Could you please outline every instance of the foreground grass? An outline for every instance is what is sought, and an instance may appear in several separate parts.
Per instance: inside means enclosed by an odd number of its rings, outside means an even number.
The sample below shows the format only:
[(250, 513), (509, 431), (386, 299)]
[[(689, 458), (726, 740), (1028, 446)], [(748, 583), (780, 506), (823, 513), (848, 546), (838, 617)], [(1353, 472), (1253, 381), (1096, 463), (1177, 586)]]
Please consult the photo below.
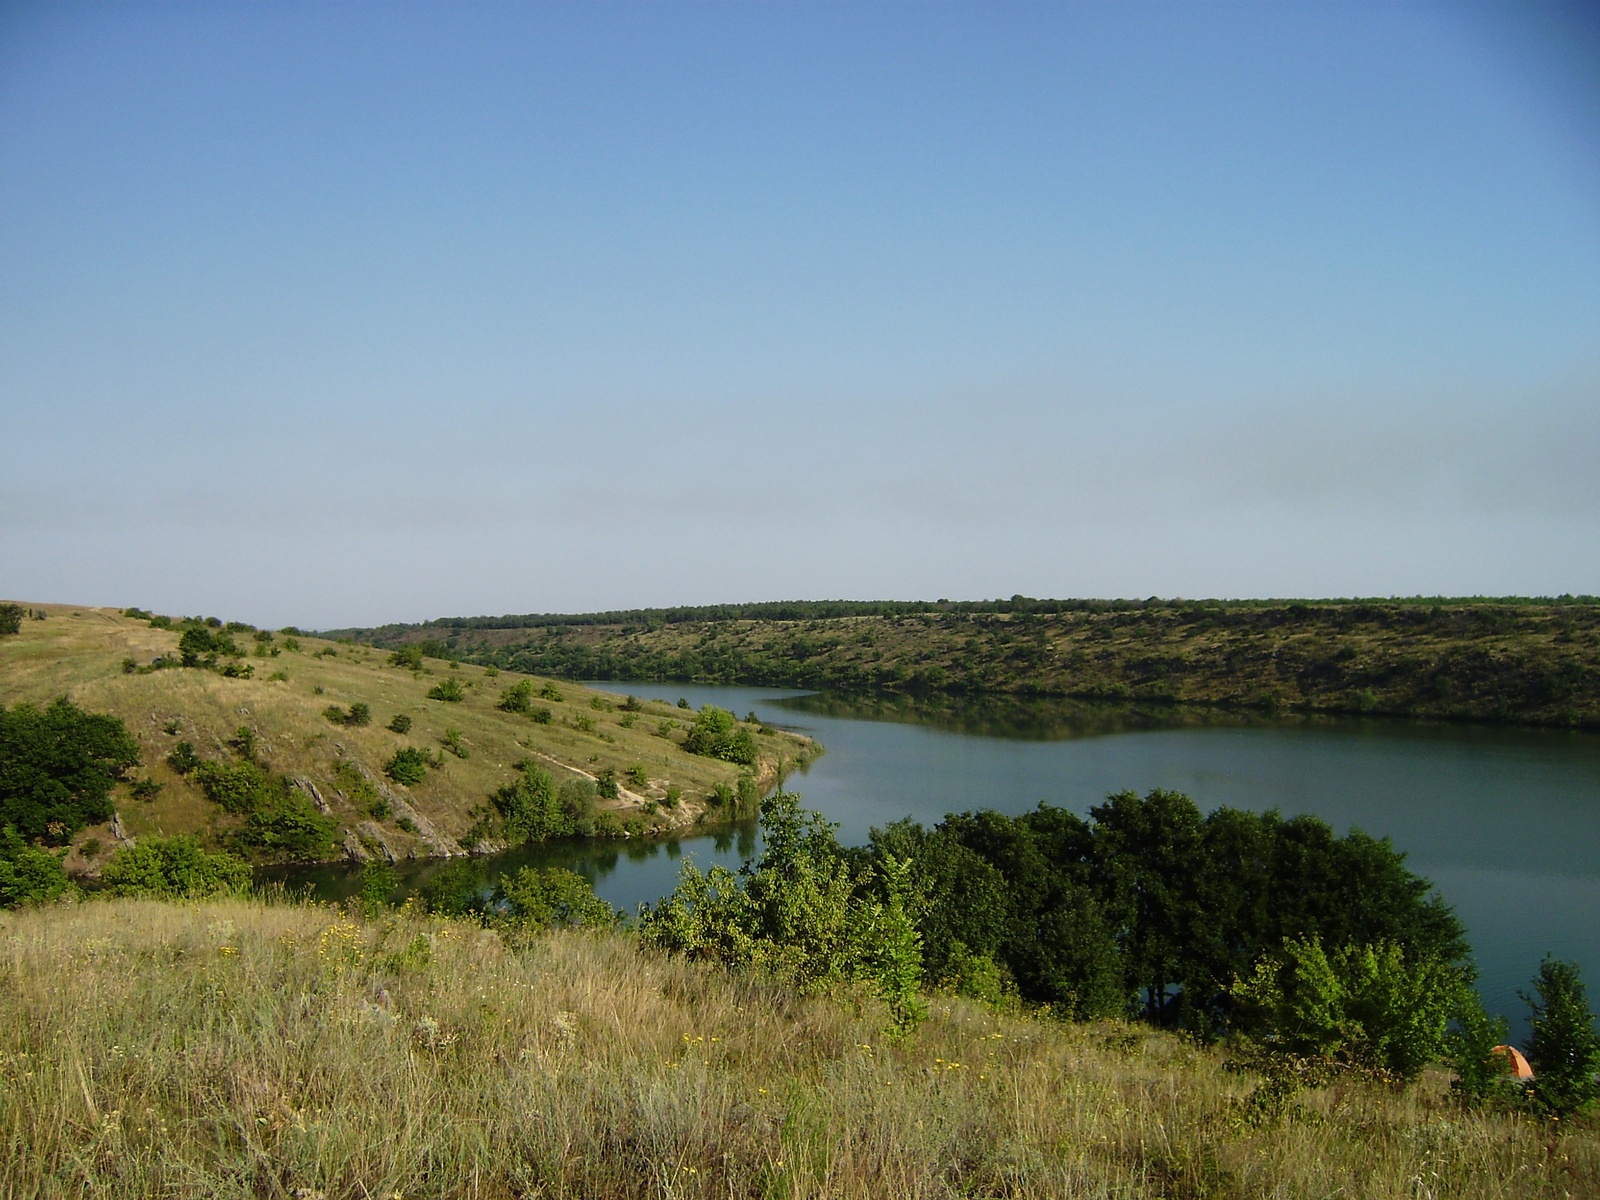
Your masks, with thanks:
[(1461, 1112), (1437, 1076), (1404, 1091), (1353, 1081), (1314, 1095), (1290, 1118), (1257, 1130), (1239, 1119), (1248, 1081), (1222, 1070), (1218, 1057), (1169, 1037), (1123, 1026), (1064, 1026), (944, 1000), (907, 1044), (883, 1043), (884, 1012), (872, 1001), (799, 1000), (763, 985), (642, 953), (628, 935), (554, 935), (522, 941), (401, 911), (365, 921), (335, 909), (233, 900), (201, 903), (97, 902), (0, 915), (0, 1193), (9, 1196), (188, 1196), (923, 1197), (1552, 1197), (1594, 1195), (1600, 1187), (1600, 1139), (1593, 1126), (1564, 1131), (1522, 1118)]

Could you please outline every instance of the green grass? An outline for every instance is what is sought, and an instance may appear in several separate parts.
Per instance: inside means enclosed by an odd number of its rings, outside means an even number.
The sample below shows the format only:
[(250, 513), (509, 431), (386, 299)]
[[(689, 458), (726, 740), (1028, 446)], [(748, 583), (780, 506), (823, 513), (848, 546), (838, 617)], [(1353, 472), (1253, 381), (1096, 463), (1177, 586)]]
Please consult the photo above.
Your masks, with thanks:
[(906, 1042), (887, 1044), (881, 1005), (858, 995), (801, 1000), (767, 984), (643, 952), (629, 933), (515, 936), (395, 910), (367, 920), (338, 909), (238, 899), (208, 902), (96, 901), (0, 914), (0, 1193), (10, 1197), (719, 1197), (1166, 1197), (1170, 1200), (1432, 1198), (1519, 1200), (1595, 1195), (1600, 1188), (1600, 1134), (1592, 1120), (1569, 1128), (1456, 1107), (1439, 1072), (1406, 1089), (1352, 1079), (1308, 1095), (1281, 1120), (1255, 1127), (1243, 1118), (1251, 1079), (1222, 1069), (1221, 1055), (1137, 1026), (1063, 1024), (935, 997), (929, 1020)]
[(1165, 602), (1092, 605), (1052, 612), (948, 610), (787, 620), (736, 617), (608, 624), (586, 618), (535, 627), (477, 619), (457, 625), (389, 626), (363, 635), (384, 645), (442, 637), (466, 660), (582, 678), (667, 679), (916, 694), (954, 693), (1043, 695), (1125, 703), (1188, 704), (1256, 710), (1391, 715), (1573, 727), (1600, 728), (1600, 604), (1590, 600), (1565, 602), (1505, 601)]
[[(301, 650), (244, 659), (256, 667), (253, 679), (230, 679), (200, 668), (124, 674), (125, 656), (143, 664), (176, 650), (178, 635), (108, 609), (32, 604), (49, 612), (48, 620), (25, 620), (19, 635), (0, 637), (0, 704), (40, 703), (68, 694), (82, 709), (120, 716), (140, 743), (144, 766), (132, 774), (163, 784), (154, 800), (139, 800), (123, 785), (115, 798), (126, 835), (196, 833), (218, 841), (237, 823), (206, 800), (197, 785), (168, 768), (165, 757), (179, 741), (190, 741), (203, 758), (233, 758), (228, 742), (241, 725), (255, 731), (259, 756), (271, 769), (315, 786), (349, 842), (405, 858), (455, 851), (474, 821), (469, 811), (514, 776), (513, 763), (535, 761), (561, 779), (642, 765), (649, 783), (603, 805), (651, 833), (691, 827), (709, 811), (705, 800), (718, 784), (733, 784), (738, 768), (683, 751), (681, 726), (664, 738), (656, 733), (662, 720), (686, 726), (685, 714), (665, 704), (649, 704), (629, 728), (621, 699), (562, 683), (563, 701), (537, 701), (552, 712), (548, 725), (496, 708), (502, 692), (525, 677), (427, 659), (421, 672), (389, 666), (382, 650), (299, 636)], [(408, 789), (384, 778), (383, 765), (398, 748), (411, 744), (437, 755), (453, 727), (469, 757), (444, 754), (445, 764)], [(771, 783), (781, 768), (820, 752), (809, 739), (776, 732), (758, 735), (758, 779)], [(324, 710), (369, 704), (373, 720), (366, 726), (333, 725)], [(446, 678), (458, 680), (466, 699), (456, 704), (428, 700), (425, 693)], [(394, 812), (384, 821), (371, 817), (372, 792), (391, 792)], [(77, 840), (116, 844), (108, 826), (84, 830)], [(92, 872), (105, 857), (91, 861), (75, 850), (68, 869)], [(409, 714), (414, 724), (404, 736), (386, 728), (395, 714)], [(659, 808), (671, 786), (685, 798), (675, 810)], [(397, 823), (402, 816), (421, 828), (412, 835)], [(236, 636), (243, 647), (252, 645), (247, 632)], [(533, 678), (536, 693), (548, 680)]]

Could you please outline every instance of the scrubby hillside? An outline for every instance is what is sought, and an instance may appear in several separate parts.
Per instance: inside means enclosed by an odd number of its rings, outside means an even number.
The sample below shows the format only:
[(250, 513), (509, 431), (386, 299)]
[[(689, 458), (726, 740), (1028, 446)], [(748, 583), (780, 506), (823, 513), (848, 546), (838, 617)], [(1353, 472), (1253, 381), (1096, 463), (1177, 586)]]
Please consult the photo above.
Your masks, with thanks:
[[(819, 752), (809, 740), (736, 722), (735, 732), (748, 739), (747, 767), (684, 749), (696, 715), (658, 703), (636, 703), (564, 683), (415, 656), (397, 666), (388, 653), (288, 632), (270, 633), (237, 626), (172, 623), (109, 609), (29, 605), (16, 633), (0, 637), (0, 705), (43, 704), (67, 695), (83, 710), (119, 716), (138, 742), (143, 762), (115, 792), (118, 820), (80, 832), (68, 868), (91, 872), (118, 840), (150, 833), (194, 833), (234, 845), (249, 816), (227, 811), (200, 785), (205, 772), (182, 771), (185, 743), (197, 759), (229, 766), (254, 759), (267, 779), (334, 822), (332, 853), (390, 858), (455, 854), (504, 834), (489, 796), (517, 782), (521, 765), (545, 769), (553, 782), (598, 782), (598, 831), (638, 835), (728, 819), (742, 776), (764, 785), (783, 767)], [(414, 747), (412, 782), (402, 782), (384, 770), (397, 751)], [(233, 649), (204, 652), (207, 637)], [(186, 654), (201, 665), (178, 666)], [(269, 844), (256, 857), (275, 857)]]
[(8, 1196), (351, 1197), (1093, 1197), (1524, 1200), (1595, 1195), (1600, 1183), (1600, 1144), (1591, 1122), (1573, 1128), (1458, 1107), (1437, 1072), (1404, 1089), (1352, 1077), (1307, 1095), (1274, 1120), (1252, 1120), (1245, 1098), (1259, 1081), (1223, 1069), (1223, 1053), (1120, 1023), (1072, 1025), (935, 997), (929, 1019), (904, 1043), (884, 1040), (885, 1010), (869, 998), (798, 998), (773, 985), (641, 951), (629, 934), (512, 935), (392, 909), (369, 920), (342, 910), (239, 901), (103, 901), (0, 914), (0, 1192)]
[(1600, 728), (1600, 604), (1591, 597), (1550, 601), (1469, 599), (1429, 601), (1040, 601), (1019, 598), (994, 604), (796, 603), (559, 616), (443, 619), (416, 626), (388, 626), (355, 634), (374, 645), (426, 644), (466, 660), (578, 678), (667, 679), (882, 692), (1020, 693), (1100, 700), (1213, 705), (1276, 711), (1378, 714)]

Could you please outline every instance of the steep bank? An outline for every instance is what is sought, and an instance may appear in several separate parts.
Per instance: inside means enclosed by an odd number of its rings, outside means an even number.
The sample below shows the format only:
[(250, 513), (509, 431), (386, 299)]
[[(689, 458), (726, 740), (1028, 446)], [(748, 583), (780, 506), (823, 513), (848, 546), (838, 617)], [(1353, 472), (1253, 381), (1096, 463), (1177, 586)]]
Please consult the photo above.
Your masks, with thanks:
[[(168, 760), (180, 743), (188, 743), (198, 758), (231, 764), (240, 761), (240, 730), (248, 731), (254, 758), (336, 823), (336, 855), (395, 859), (459, 854), (469, 849), (490, 794), (517, 778), (517, 763), (532, 762), (548, 770), (555, 780), (614, 778), (618, 795), (598, 798), (598, 815), (610, 814), (612, 831), (641, 837), (722, 824), (732, 815), (712, 802), (718, 792), (736, 791), (743, 767), (685, 751), (682, 743), (694, 714), (655, 702), (630, 707), (625, 698), (551, 680), (417, 656), (411, 664), (393, 664), (388, 653), (286, 631), (255, 631), (246, 626), (206, 626), (230, 639), (238, 654), (221, 654), (216, 669), (150, 665), (179, 661), (180, 629), (111, 609), (31, 604), (18, 633), (0, 637), (0, 704), (45, 704), (65, 694), (85, 710), (120, 716), (139, 743), (143, 764), (115, 794), (118, 821), (81, 831), (68, 868), (90, 875), (118, 842), (148, 834), (195, 833), (214, 843), (226, 842), (241, 821), (208, 799), (192, 774), (181, 774)], [(780, 768), (821, 752), (811, 740), (750, 725), (756, 775), (772, 778)], [(402, 747), (416, 747), (431, 764), (418, 780), (404, 785), (386, 774), (385, 765)], [(500, 707), (520, 684), (528, 695), (520, 712)], [(456, 700), (430, 699), (444, 684)], [(133, 780), (149, 781), (136, 795)], [(365, 722), (351, 718), (364, 705)]]
[(669, 680), (910, 693), (999, 693), (1334, 713), (1356, 713), (1568, 727), (1600, 728), (1600, 605), (1589, 598), (1570, 601), (1095, 602), (1019, 600), (991, 605), (815, 605), (825, 616), (751, 616), (735, 605), (725, 610), (646, 610), (632, 614), (460, 619), (359, 631), (361, 638), (379, 646), (423, 643), (473, 662), (568, 677)]

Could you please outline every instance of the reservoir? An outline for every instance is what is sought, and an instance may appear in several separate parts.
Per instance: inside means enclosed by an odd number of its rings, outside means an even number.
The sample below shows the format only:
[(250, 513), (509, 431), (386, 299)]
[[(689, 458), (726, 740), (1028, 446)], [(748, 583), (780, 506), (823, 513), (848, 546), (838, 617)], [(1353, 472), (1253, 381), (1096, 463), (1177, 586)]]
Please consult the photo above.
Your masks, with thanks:
[[(987, 807), (1015, 815), (1046, 801), (1084, 815), (1113, 791), (1161, 788), (1185, 792), (1205, 811), (1221, 806), (1317, 815), (1343, 834), (1353, 826), (1392, 841), (1411, 870), (1431, 880), (1468, 928), (1487, 1008), (1511, 1018), (1514, 1037), (1525, 1037), (1525, 1006), (1520, 998), (1547, 952), (1583, 966), (1592, 1006), (1600, 1002), (1600, 734), (1372, 719), (1281, 719), (1179, 709), (1099, 709), (1057, 700), (999, 697), (880, 700), (747, 687), (597, 682), (591, 685), (618, 694), (719, 706), (816, 737), (827, 752), (785, 785), (835, 823), (845, 844), (865, 842), (870, 829), (909, 816), (930, 827), (948, 813)], [(681, 857), (736, 867), (756, 849), (755, 830), (749, 827), (721, 835), (661, 843), (579, 844), (514, 851), (489, 862), (502, 871), (531, 863), (569, 866), (590, 878), (600, 896), (629, 911), (672, 891)], [(331, 896), (354, 890), (347, 872), (326, 868), (293, 872)], [(419, 883), (434, 866), (422, 863), (406, 872), (407, 883)]]

